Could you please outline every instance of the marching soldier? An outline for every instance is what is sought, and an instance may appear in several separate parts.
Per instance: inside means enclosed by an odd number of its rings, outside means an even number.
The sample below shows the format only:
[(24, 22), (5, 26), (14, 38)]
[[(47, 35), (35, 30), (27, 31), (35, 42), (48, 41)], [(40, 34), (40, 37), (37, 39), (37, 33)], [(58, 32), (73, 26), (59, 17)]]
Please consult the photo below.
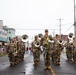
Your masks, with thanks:
[(73, 47), (74, 45), (73, 50), (73, 61), (76, 65), (76, 38), (73, 38)]
[(15, 63), (14, 51), (15, 49), (14, 44), (12, 39), (11, 39), (9, 44), (8, 47), (8, 55), (10, 63), (10, 66), (13, 66)]
[(40, 61), (40, 40), (39, 42), (38, 37), (37, 34), (34, 38), (34, 40), (31, 44), (32, 48), (31, 46), (31, 49), (33, 53), (34, 64), (32, 65), (36, 66), (34, 65), (39, 65)]
[(57, 33), (56, 36), (54, 39), (54, 46), (53, 50), (54, 48), (53, 53), (52, 59), (53, 57), (53, 62), (58, 65), (60, 65), (60, 61), (61, 49), (62, 46), (61, 45), (59, 42), (59, 35)]
[(16, 59), (17, 63), (20, 62), (21, 62), (21, 44), (19, 40), (18, 39), (18, 35), (17, 37), (16, 35), (15, 40), (17, 47), (17, 55)]
[(15, 60), (15, 64), (18, 64), (19, 60), (18, 62), (18, 53), (17, 44), (18, 40), (17, 42), (17, 37), (13, 38), (14, 39), (15, 51), (14, 49), (15, 56), (14, 54)]
[(68, 61), (72, 61), (73, 55), (73, 42), (72, 38), (73, 34), (71, 33), (69, 33), (69, 37), (66, 44), (65, 45), (66, 49), (66, 53), (67, 59)]
[(50, 43), (51, 48), (50, 46), (51, 52), (51, 59), (53, 63), (54, 61), (54, 38), (52, 37), (50, 37), (51, 42)]
[(51, 69), (50, 62), (51, 51), (50, 47), (49, 38), (48, 31), (49, 33), (48, 29), (45, 29), (45, 34), (46, 35), (42, 36), (41, 41), (41, 46), (43, 47), (43, 51), (44, 63), (45, 67), (44, 68), (44, 70), (50, 69), (49, 70)]
[(18, 59), (20, 63), (21, 61), (21, 56), (22, 58), (21, 50), (21, 46), (22, 48), (21, 43), (21, 41), (18, 41), (17, 45), (18, 47)]
[(24, 59), (25, 50), (25, 46), (23, 42), (21, 40), (21, 61), (25, 60)]

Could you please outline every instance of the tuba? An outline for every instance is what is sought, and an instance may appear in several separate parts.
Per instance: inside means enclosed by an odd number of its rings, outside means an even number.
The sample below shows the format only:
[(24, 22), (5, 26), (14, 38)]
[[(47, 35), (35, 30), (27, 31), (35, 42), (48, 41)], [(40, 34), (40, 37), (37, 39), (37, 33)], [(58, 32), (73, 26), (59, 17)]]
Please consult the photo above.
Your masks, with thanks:
[(22, 35), (22, 41), (24, 42), (28, 37), (28, 35), (24, 35), (26, 34)]
[(73, 33), (69, 33), (69, 43), (73, 42)]
[(34, 44), (36, 48), (37, 46), (37, 48), (40, 47), (40, 44), (37, 40)]
[(73, 33), (69, 33), (69, 37), (72, 38), (73, 37)]
[(44, 34), (40, 33), (38, 35), (40, 41), (41, 39), (43, 35)]
[(39, 34), (38, 35), (39, 39), (40, 38), (44, 35), (41, 33)]

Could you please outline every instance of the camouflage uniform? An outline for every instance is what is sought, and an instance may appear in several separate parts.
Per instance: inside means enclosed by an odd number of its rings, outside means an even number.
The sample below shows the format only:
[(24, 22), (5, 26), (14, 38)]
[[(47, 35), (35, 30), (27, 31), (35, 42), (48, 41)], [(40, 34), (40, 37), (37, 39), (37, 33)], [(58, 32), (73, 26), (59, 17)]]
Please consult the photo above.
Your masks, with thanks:
[(18, 56), (18, 62), (21, 62), (21, 56), (22, 58), (21, 49), (21, 42), (19, 41), (18, 40), (17, 44)]
[(44, 35), (41, 39), (41, 45), (43, 48), (43, 53), (44, 61), (45, 69), (44, 67), (45, 71), (47, 69), (51, 69), (50, 62), (51, 50), (51, 46), (49, 42), (49, 36), (48, 35)]
[[(32, 65), (39, 65), (40, 60), (40, 41), (38, 40), (34, 40), (31, 44), (32, 48), (31, 46), (31, 49), (33, 53), (34, 60), (34, 64)], [(38, 47), (35, 45), (39, 45)], [(35, 37), (36, 37), (36, 36), (35, 35)]]
[(14, 42), (14, 52), (15, 62), (15, 66), (18, 62), (18, 53), (17, 48), (17, 44), (18, 43)]
[(21, 42), (21, 61), (25, 60), (24, 59), (25, 50), (25, 46), (23, 42)]
[(15, 58), (13, 52), (14, 54), (14, 43), (10, 43), (8, 46), (8, 55), (10, 63), (10, 66), (14, 65), (15, 61)]
[(69, 43), (69, 38), (67, 42), (65, 45), (66, 49), (66, 54), (68, 62), (69, 61), (71, 61), (73, 57), (73, 43)]
[[(54, 42), (50, 44), (51, 48), (51, 59), (53, 63), (54, 61)], [(53, 39), (53, 41), (54, 41), (54, 40)]]
[(76, 65), (76, 38), (73, 42), (73, 61)]
[(54, 40), (54, 46), (53, 50), (54, 48), (53, 53), (53, 62), (58, 65), (60, 65), (60, 61), (61, 49), (61, 44), (58, 43), (58, 40)]
[(60, 38), (58, 34), (56, 34), (56, 36), (54, 38), (54, 44), (53, 48), (54, 46), (53, 51), (53, 56), (52, 54), (53, 61), (55, 64), (60, 65), (60, 60), (61, 50), (63, 46), (62, 45), (62, 40)]

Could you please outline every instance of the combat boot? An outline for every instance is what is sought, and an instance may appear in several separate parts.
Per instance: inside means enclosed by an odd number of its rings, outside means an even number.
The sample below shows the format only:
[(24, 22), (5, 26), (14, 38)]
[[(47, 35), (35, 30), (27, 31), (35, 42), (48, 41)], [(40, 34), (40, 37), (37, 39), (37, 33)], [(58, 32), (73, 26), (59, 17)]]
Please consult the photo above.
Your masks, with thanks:
[(14, 63), (12, 61), (10, 64), (10, 67), (14, 65)]
[(48, 69), (49, 70), (51, 70), (51, 66), (49, 64)]
[(33, 66), (36, 66), (37, 62), (35, 60)]
[(47, 70), (49, 68), (46, 66), (45, 65), (44, 70)]
[(24, 58), (22, 58), (22, 61), (24, 61)]
[(76, 60), (74, 63), (76, 64)]
[(60, 62), (55, 63), (58, 65), (60, 65)]
[(37, 61), (37, 65), (39, 65), (39, 63), (41, 62)]
[(14, 62), (14, 65), (17, 65), (17, 62)]
[(56, 64), (56, 62), (54, 60), (54, 64)]

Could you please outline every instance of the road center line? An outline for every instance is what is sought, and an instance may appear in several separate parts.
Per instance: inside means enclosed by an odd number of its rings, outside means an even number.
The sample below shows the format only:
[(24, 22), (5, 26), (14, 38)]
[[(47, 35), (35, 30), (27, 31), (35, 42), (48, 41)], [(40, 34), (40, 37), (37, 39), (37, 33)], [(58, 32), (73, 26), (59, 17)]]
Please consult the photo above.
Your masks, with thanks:
[(52, 66), (50, 71), (52, 72), (52, 75), (56, 75), (53, 69), (52, 70)]

